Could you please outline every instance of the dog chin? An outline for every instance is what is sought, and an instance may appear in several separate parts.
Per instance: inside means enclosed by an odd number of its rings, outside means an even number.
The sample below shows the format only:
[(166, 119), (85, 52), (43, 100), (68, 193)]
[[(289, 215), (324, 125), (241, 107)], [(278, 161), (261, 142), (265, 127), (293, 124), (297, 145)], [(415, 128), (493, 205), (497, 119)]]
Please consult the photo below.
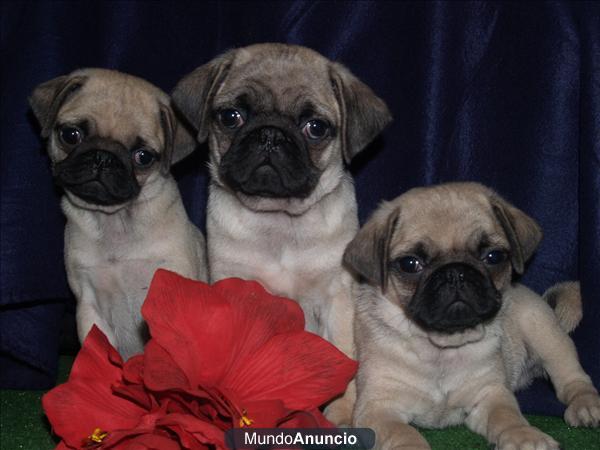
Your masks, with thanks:
[(457, 332), (452, 333), (428, 332), (427, 336), (430, 342), (435, 346), (441, 348), (456, 348), (468, 344), (477, 342), (485, 338), (486, 330), (482, 323), (473, 327)]
[(113, 214), (126, 207), (131, 201), (125, 201), (125, 202), (113, 205), (102, 205), (91, 203), (79, 197), (67, 190), (66, 191), (66, 197), (67, 201), (73, 205), (78, 208), (96, 212), (102, 212), (108, 214)]
[(213, 182), (220, 187), (233, 195), (247, 208), (256, 212), (280, 212), (295, 216), (302, 215), (317, 203), (324, 197), (333, 191), (340, 183), (343, 176), (343, 169), (329, 168), (322, 173), (316, 186), (310, 194), (304, 198), (273, 198), (249, 195), (239, 191), (235, 191), (225, 184), (221, 179), (217, 170), (212, 170), (213, 166), (211, 164), (211, 171)]

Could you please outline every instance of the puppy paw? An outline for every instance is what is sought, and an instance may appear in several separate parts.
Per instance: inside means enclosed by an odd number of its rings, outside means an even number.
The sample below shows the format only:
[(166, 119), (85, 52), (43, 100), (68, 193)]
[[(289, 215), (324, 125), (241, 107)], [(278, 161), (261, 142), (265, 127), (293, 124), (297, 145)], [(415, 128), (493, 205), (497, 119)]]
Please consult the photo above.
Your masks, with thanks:
[(431, 450), (430, 444), (424, 443), (391, 443), (387, 445), (384, 445), (380, 448), (383, 450)]
[(559, 444), (551, 437), (542, 432), (536, 428), (529, 426), (522, 426), (509, 429), (500, 434), (496, 448), (499, 450), (559, 450), (560, 448)]
[(431, 450), (431, 446), (427, 442), (420, 434), (416, 436), (409, 434), (404, 434), (398, 433), (379, 445), (376, 445), (375, 448), (379, 448), (383, 450)]
[(337, 426), (346, 426), (352, 423), (352, 403), (344, 397), (336, 400), (326, 407), (324, 414), (328, 420)]
[(565, 421), (570, 425), (576, 427), (596, 427), (600, 426), (600, 396), (595, 393), (587, 393), (575, 396), (566, 409), (564, 416)]
[(395, 427), (390, 433), (382, 432), (384, 433), (376, 433), (377, 437), (377, 441), (374, 448), (382, 450), (431, 450), (431, 447), (424, 437), (414, 428), (404, 424)]

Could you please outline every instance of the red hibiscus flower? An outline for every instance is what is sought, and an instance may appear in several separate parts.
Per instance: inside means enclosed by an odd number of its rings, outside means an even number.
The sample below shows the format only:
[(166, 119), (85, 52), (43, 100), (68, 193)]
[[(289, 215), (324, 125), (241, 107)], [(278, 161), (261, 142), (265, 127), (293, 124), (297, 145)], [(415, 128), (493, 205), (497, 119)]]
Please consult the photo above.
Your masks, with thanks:
[(184, 278), (167, 270), (157, 270), (142, 310), (152, 336), (142, 355), (135, 356), (124, 363), (102, 333), (95, 326), (86, 339), (75, 362), (68, 382), (50, 391), (43, 399), (44, 408), (56, 434), (63, 439), (58, 449), (100, 448), (105, 449), (190, 449), (225, 448), (224, 431), (239, 427), (331, 427), (318, 408), (344, 391), (358, 366), (325, 340), (304, 330), (303, 314), (296, 302), (267, 293), (258, 283), (234, 279), (223, 280), (211, 286)]

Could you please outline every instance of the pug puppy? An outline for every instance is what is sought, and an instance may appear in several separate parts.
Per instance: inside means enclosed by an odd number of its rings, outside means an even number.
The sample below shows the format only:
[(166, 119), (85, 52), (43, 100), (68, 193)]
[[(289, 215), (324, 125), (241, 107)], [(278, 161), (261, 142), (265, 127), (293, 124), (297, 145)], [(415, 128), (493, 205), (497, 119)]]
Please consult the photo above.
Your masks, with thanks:
[(526, 262), (534, 252), (543, 234), (534, 220), (487, 188), (475, 183), (453, 183), (414, 189), (390, 202), (384, 202), (349, 245), (344, 254), (344, 262), (366, 280), (358, 290), (356, 316), (356, 342), (360, 365), (357, 380), (358, 397), (353, 416), (354, 425), (376, 430), (378, 449), (409, 448), (430, 449), (424, 438), (408, 424), (436, 428), (463, 423), (501, 449), (557, 449), (558, 445), (553, 439), (530, 425), (521, 414), (513, 391), (524, 386), (539, 372), (547, 373), (554, 385), (559, 399), (567, 405), (565, 420), (572, 426), (598, 426), (600, 419), (600, 397), (579, 363), (574, 344), (567, 334), (581, 318), (580, 296), (577, 283), (559, 285), (549, 291), (547, 297), (555, 304), (556, 312), (539, 296), (524, 286), (511, 281), (513, 272), (522, 273)]
[(82, 342), (93, 324), (97, 325), (125, 358), (142, 351), (146, 336), (140, 310), (155, 270), (160, 267), (172, 270), (192, 279), (206, 280), (205, 243), (202, 233), (188, 220), (175, 180), (170, 174), (170, 166), (191, 152), (195, 145), (193, 138), (179, 122), (170, 106), (169, 96), (148, 82), (127, 74), (101, 69), (82, 69), (39, 85), (31, 95), (30, 104), (41, 126), (42, 137), (47, 139), (54, 180), (65, 192), (60, 205), (67, 219), (65, 231), (65, 262), (69, 284), (77, 300), (76, 316), (79, 338)]
[[(258, 280), (273, 293), (297, 300), (305, 313), (307, 329), (329, 340), (348, 355), (353, 356), (351, 276), (341, 265), (343, 251), (358, 229), (357, 209), (352, 179), (345, 166), (392, 120), (385, 103), (344, 67), (305, 47), (281, 44), (260, 44), (229, 51), (195, 70), (180, 81), (172, 94), (175, 104), (196, 128), (198, 142), (209, 142), (211, 179), (208, 198), (207, 231), (210, 281), (231, 277)], [(330, 407), (328, 417), (335, 422), (350, 421), (351, 404), (342, 412)]]

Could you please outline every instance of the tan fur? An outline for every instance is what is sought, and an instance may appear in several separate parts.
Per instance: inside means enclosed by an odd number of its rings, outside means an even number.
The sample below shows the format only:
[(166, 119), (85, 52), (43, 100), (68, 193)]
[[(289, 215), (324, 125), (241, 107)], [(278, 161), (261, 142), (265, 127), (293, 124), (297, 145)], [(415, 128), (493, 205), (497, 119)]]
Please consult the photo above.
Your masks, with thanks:
[[(189, 220), (183, 206), (176, 182), (168, 172), (161, 171), (161, 164), (155, 163), (152, 168), (136, 176), (142, 190), (134, 200), (114, 206), (100, 206), (91, 204), (67, 191), (62, 200), (62, 208), (67, 220), (65, 231), (65, 262), (69, 284), (77, 300), (77, 323), (80, 342), (84, 339), (93, 324), (98, 325), (125, 358), (143, 350), (144, 332), (140, 309), (155, 270), (160, 267), (175, 271), (189, 278), (206, 280), (205, 242), (201, 233)], [(140, 136), (164, 158), (178, 159), (190, 152), (193, 140), (182, 127), (176, 127), (174, 156), (166, 154), (165, 131), (161, 123), (161, 109), (172, 115), (169, 96), (144, 80), (119, 72), (100, 69), (83, 69), (44, 84), (37, 88), (31, 99), (32, 106), (41, 123), (77, 123), (85, 119), (89, 123), (89, 136), (100, 136), (118, 141), (129, 149)], [(66, 98), (57, 111), (49, 110), (53, 93), (70, 79), (81, 80), (82, 86)], [(48, 149), (53, 165), (66, 158), (67, 154), (58, 143), (57, 134), (52, 129), (48, 142)]]
[[(211, 180), (208, 200), (207, 227), (210, 276), (212, 281), (232, 276), (258, 280), (272, 292), (295, 299), (304, 310), (307, 329), (329, 340), (350, 356), (354, 354), (352, 333), (353, 311), (351, 296), (352, 276), (341, 266), (343, 250), (358, 230), (357, 208), (352, 180), (345, 168), (344, 158), (358, 152), (383, 128), (390, 118), (385, 104), (343, 67), (304, 47), (280, 44), (260, 44), (230, 51), (194, 71), (180, 82), (173, 93), (174, 102), (198, 129), (198, 139), (207, 138), (209, 143)], [(214, 111), (229, 105), (239, 94), (246, 94), (253, 110), (267, 111), (274, 116), (298, 117), (307, 101), (336, 128), (336, 136), (325, 146), (310, 147), (310, 158), (321, 173), (317, 186), (306, 198), (270, 198), (235, 192), (222, 181), (218, 171), (221, 160), (233, 142), (213, 118)], [(328, 417), (337, 423), (350, 421), (353, 390), (352, 385), (343, 401), (334, 403), (328, 410)], [(359, 113), (348, 109), (361, 108), (363, 124), (351, 128), (363, 139), (351, 148), (347, 143), (345, 128)], [(340, 100), (345, 94), (335, 90), (332, 74), (342, 77), (341, 85), (355, 94), (344, 105)]]
[(553, 286), (544, 293), (543, 297), (548, 303), (549, 299), (556, 300), (556, 305), (551, 305), (553, 308), (562, 329), (568, 333), (572, 332), (577, 326), (581, 320), (583, 315), (581, 299), (581, 295), (579, 283), (573, 282), (563, 282)]
[[(600, 419), (600, 397), (580, 365), (573, 342), (561, 328), (556, 314), (541, 297), (525, 287), (511, 282), (512, 269), (509, 265), (491, 279), (502, 295), (502, 305), (498, 314), (490, 321), (459, 333), (447, 334), (427, 331), (412, 321), (405, 309), (417, 287), (390, 273), (388, 281), (390, 286), (384, 293), (379, 282), (372, 280), (357, 288), (355, 338), (360, 365), (357, 380), (357, 400), (353, 418), (353, 425), (376, 429), (378, 449), (411, 448), (428, 449), (429, 445), (409, 424), (435, 428), (464, 424), (501, 449), (558, 449), (558, 444), (553, 439), (528, 424), (520, 412), (513, 391), (528, 384), (533, 376), (546, 373), (553, 382), (559, 399), (567, 405), (565, 420), (572, 426), (598, 426)], [(445, 261), (468, 261), (466, 249), (472, 248), (474, 236), (484, 230), (494, 244), (505, 249), (511, 245), (494, 207), (498, 203), (511, 214), (513, 221), (510, 225), (518, 238), (521, 250), (534, 248), (539, 238), (533, 221), (487, 188), (474, 183), (452, 183), (432, 187), (415, 189), (381, 206), (349, 245), (344, 258), (360, 273), (368, 275), (373, 256), (364, 251), (366, 242), (377, 243), (374, 237), (386, 226), (388, 217), (395, 212), (399, 216), (391, 235), (388, 264), (419, 242), (425, 242)], [(558, 304), (569, 297), (568, 303), (577, 303), (578, 290), (570, 284), (569, 289), (559, 288)]]

